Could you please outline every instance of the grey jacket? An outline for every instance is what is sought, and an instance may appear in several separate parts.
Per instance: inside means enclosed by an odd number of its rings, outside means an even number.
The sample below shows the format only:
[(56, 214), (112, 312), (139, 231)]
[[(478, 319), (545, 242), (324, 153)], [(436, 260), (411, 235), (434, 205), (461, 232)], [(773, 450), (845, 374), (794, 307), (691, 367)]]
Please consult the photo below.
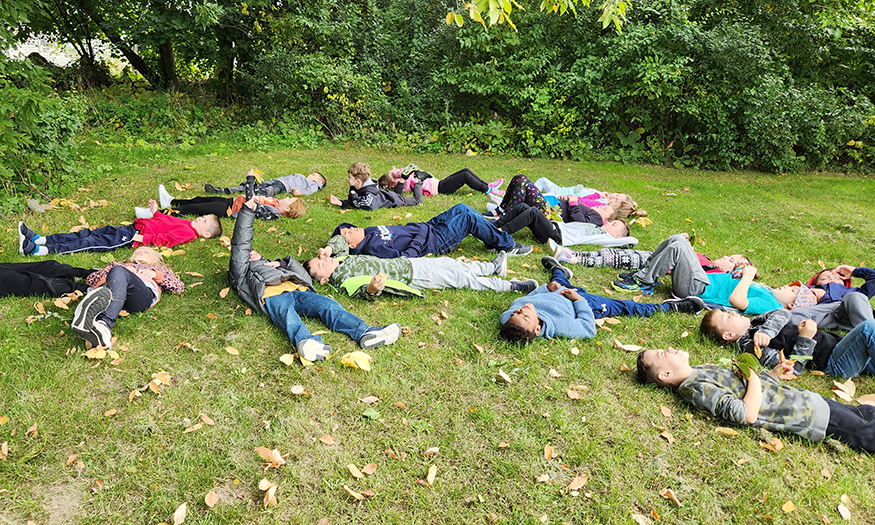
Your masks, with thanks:
[(298, 261), (292, 258), (288, 257), (281, 261), (281, 268), (275, 268), (264, 263), (271, 262), (267, 258), (250, 262), (249, 258), (252, 247), (253, 229), (255, 214), (252, 210), (244, 206), (239, 212), (236, 220), (234, 232), (231, 242), (231, 253), (228, 276), (231, 287), (235, 290), (240, 298), (251, 307), (267, 315), (262, 299), (266, 286), (279, 284), (287, 280), (306, 287), (315, 292), (310, 275)]

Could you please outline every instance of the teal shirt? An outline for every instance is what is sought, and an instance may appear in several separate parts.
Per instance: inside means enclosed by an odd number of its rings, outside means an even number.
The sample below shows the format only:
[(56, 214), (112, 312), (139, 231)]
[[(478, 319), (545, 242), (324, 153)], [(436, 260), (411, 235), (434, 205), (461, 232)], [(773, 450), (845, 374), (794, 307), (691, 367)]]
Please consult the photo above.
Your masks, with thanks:
[[(705, 301), (725, 306), (731, 306), (729, 300), (730, 296), (740, 281), (739, 279), (733, 279), (729, 273), (712, 273), (707, 275), (710, 283), (699, 297)], [(748, 293), (748, 306), (744, 314), (761, 314), (784, 307), (778, 302), (766, 287), (755, 282), (750, 285)]]

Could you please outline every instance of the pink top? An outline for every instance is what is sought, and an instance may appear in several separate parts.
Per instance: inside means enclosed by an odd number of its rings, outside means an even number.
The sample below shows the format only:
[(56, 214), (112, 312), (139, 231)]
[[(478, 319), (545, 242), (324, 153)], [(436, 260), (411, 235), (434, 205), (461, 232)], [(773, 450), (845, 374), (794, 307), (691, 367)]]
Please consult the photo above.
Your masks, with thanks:
[[(432, 196), (438, 195), (438, 189), (439, 179), (432, 177), (425, 180), (422, 185), (423, 196), (431, 197)], [(415, 181), (415, 177), (411, 175), (404, 181), (403, 192), (412, 192)]]

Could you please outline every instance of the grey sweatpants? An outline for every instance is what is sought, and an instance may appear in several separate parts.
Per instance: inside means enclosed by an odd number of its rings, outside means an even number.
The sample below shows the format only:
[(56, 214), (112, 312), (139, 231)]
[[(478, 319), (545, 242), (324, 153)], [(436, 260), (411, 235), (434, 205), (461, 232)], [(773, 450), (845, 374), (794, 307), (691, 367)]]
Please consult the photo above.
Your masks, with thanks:
[(844, 296), (841, 302), (828, 303), (792, 310), (790, 322), (795, 324), (808, 319), (814, 320), (820, 329), (838, 328), (849, 331), (866, 320), (873, 319), (873, 310), (866, 295), (858, 292), (851, 292)]
[(675, 234), (664, 241), (653, 251), (641, 270), (633, 274), (633, 277), (643, 283), (650, 284), (656, 284), (660, 277), (671, 272), (672, 286), (672, 291), (675, 296), (682, 298), (702, 294), (710, 282), (689, 242), (681, 234)]
[(425, 258), (410, 258), (413, 274), (410, 285), (416, 289), (466, 288), (476, 290), (510, 291), (510, 282), (494, 276), (495, 266), (490, 262), (484, 262), (474, 261), (466, 263), (449, 257)]

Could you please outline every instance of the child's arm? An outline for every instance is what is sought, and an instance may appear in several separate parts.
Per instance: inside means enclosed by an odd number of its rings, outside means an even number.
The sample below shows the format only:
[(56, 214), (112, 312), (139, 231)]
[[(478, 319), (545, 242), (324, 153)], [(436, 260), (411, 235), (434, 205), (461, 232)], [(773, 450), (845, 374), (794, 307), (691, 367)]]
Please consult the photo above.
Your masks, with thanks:
[(746, 393), (742, 400), (745, 406), (745, 423), (752, 424), (757, 421), (759, 412), (762, 404), (762, 384), (758, 375), (752, 369), (748, 380)]
[(330, 238), (330, 239), (324, 248), (320, 249), (325, 251), (329, 257), (339, 258), (348, 256), (350, 252), (348, 242), (343, 236), (338, 234)]
[(602, 217), (598, 212), (587, 206), (578, 203), (574, 204), (569, 203), (568, 208), (567, 209), (571, 220), (568, 222), (573, 222), (588, 223), (600, 226), (604, 224), (604, 221)]
[(751, 285), (758, 270), (750, 264), (742, 271), (742, 276), (729, 298), (730, 305), (744, 312), (748, 308), (749, 302), (747, 295)]
[[(863, 278), (865, 282), (859, 289), (860, 292), (864, 294), (870, 299), (875, 295), (875, 270), (865, 267), (859, 267), (855, 268), (850, 266), (842, 265), (837, 268), (837, 272), (844, 278), (850, 279), (852, 277)], [(843, 269), (850, 269), (850, 275), (845, 278), (845, 273), (841, 273)]]
[(343, 207), (344, 206), (344, 202), (342, 201), (337, 197), (332, 194), (329, 196), (329, 200), (330, 204)]
[(586, 300), (584, 300), (576, 290), (569, 288), (565, 288), (560, 291), (561, 296), (571, 301), (575, 311), (575, 316), (581, 333), (576, 337), (589, 338), (594, 337), (596, 333), (596, 328), (594, 315), (591, 308)]

